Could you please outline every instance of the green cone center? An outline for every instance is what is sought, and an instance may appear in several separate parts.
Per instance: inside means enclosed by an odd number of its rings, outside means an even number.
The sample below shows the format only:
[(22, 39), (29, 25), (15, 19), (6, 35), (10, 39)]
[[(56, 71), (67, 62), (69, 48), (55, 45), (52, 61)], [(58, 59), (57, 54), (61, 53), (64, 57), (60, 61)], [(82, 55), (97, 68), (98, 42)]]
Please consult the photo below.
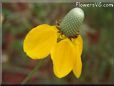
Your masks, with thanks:
[(68, 13), (67, 14), (63, 19), (60, 24), (60, 29), (64, 35), (66, 35), (68, 37), (74, 37), (78, 35), (79, 33), (80, 26), (82, 25), (84, 18), (84, 13), (82, 9), (80, 8), (74, 8)]

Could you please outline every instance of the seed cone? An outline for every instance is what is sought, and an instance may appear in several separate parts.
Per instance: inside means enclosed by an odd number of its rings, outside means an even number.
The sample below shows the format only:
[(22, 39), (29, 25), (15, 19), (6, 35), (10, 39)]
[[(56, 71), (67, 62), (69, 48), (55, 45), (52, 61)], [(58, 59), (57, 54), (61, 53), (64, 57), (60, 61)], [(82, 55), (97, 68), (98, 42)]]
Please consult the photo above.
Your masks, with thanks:
[(82, 9), (78, 8), (74, 8), (68, 13), (67, 14), (63, 19), (60, 24), (61, 31), (64, 32), (62, 33), (68, 37), (73, 37), (77, 36), (78, 33), (79, 35), (79, 29), (84, 19), (84, 13)]

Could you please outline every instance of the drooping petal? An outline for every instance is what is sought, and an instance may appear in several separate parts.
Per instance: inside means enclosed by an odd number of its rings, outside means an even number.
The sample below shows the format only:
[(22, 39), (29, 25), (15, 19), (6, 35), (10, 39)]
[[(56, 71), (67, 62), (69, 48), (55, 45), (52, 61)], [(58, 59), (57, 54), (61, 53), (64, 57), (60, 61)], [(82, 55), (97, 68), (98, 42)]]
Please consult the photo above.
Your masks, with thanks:
[(74, 55), (75, 57), (74, 51), (74, 47), (71, 41), (67, 38), (61, 41), (57, 44), (56, 45), (52, 50), (51, 53), (51, 58), (53, 62), (53, 64), (54, 74), (59, 78), (61, 78), (65, 76), (70, 73), (70, 72), (73, 68), (74, 62)]
[(25, 38), (23, 47), (24, 49), (24, 50), (29, 57), (33, 59), (40, 59), (45, 57), (49, 55), (50, 51), (55, 44), (56, 44), (57, 40), (57, 31), (55, 26), (50, 26), (46, 24), (41, 24), (43, 25), (40, 25), (34, 28), (29, 32)]
[(75, 55), (76, 59), (75, 60), (75, 64), (73, 68), (73, 72), (77, 78), (79, 78), (81, 74), (82, 68), (82, 64), (81, 57), (83, 46), (83, 41), (81, 36), (79, 35), (78, 37), (73, 40), (75, 47)]
[(80, 56), (82, 54), (83, 46), (83, 40), (81, 36), (82, 35), (78, 35), (78, 37), (73, 40), (74, 43), (77, 48), (78, 45), (78, 49)]
[(79, 78), (81, 74), (82, 70), (82, 64), (81, 57), (77, 57), (76, 62), (76, 63), (73, 68), (73, 72), (76, 77)]

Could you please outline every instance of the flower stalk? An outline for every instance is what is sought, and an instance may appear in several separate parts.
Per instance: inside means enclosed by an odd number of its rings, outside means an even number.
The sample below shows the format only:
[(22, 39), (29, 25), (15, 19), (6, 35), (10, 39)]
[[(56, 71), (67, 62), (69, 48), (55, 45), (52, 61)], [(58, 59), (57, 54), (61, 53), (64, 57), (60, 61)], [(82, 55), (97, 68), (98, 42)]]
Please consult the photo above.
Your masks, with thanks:
[(45, 60), (42, 60), (38, 62), (32, 71), (31, 70), (29, 74), (28, 72), (27, 78), (26, 76), (25, 79), (20, 83), (23, 85), (27, 83), (37, 72), (38, 70), (42, 65), (42, 63), (43, 65)]

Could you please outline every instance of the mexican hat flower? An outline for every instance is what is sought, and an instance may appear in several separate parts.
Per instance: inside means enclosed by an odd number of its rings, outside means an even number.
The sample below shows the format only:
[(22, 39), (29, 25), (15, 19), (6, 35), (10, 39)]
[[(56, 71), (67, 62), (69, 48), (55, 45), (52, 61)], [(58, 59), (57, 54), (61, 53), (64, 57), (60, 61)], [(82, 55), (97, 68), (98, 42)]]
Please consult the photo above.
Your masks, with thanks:
[(68, 75), (72, 70), (74, 74), (78, 79), (80, 77), (82, 69), (82, 65), (81, 56), (83, 48), (83, 41), (81, 36), (79, 33), (79, 29), (82, 23), (84, 18), (84, 14), (82, 10), (83, 9), (78, 8), (74, 8), (63, 18), (58, 27), (57, 25), (52, 26), (47, 24), (43, 24), (36, 27), (31, 30), (26, 36), (24, 40), (23, 49), (24, 47), (24, 52), (32, 59), (41, 59), (45, 58), (50, 54), (52, 62), (53, 62), (53, 70), (55, 75), (59, 78), (66, 77), (64, 76)]

